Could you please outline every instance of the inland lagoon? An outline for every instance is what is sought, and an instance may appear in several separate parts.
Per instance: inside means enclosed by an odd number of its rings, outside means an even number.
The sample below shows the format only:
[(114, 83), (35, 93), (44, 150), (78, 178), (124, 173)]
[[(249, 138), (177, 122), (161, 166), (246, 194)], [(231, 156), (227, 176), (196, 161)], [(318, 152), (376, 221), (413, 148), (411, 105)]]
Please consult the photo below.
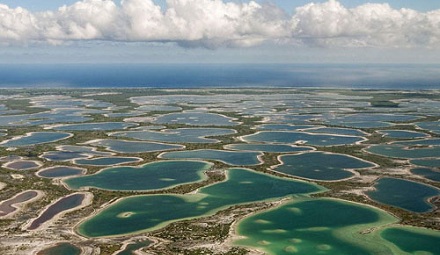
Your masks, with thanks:
[(183, 112), (181, 113), (173, 113), (162, 115), (156, 118), (154, 122), (156, 124), (180, 124), (200, 126), (235, 126), (241, 124), (235, 121), (235, 119), (227, 117), (223, 115), (219, 114), (200, 112)]
[(411, 139), (424, 138), (428, 137), (428, 135), (424, 133), (414, 131), (398, 130), (379, 130), (381, 131), (377, 131), (382, 134), (386, 137), (396, 139)]
[(356, 129), (342, 128), (336, 128), (323, 127), (319, 128), (315, 128), (303, 130), (310, 133), (333, 134), (338, 135), (357, 136), (364, 136), (367, 134), (364, 132)]
[(385, 244), (378, 242), (376, 237), (372, 236), (371, 230), (377, 227), (396, 222), (397, 219), (381, 210), (368, 206), (335, 199), (324, 198), (320, 199), (297, 199), (265, 212), (255, 214), (240, 221), (235, 229), (240, 238), (236, 239), (235, 244), (256, 248), (271, 255), (298, 254), (356, 255), (385, 254), (394, 254)]
[(283, 163), (272, 168), (275, 171), (292, 176), (309, 179), (323, 181), (337, 181), (355, 176), (352, 170), (357, 170), (365, 168), (370, 168), (376, 166), (375, 164), (350, 156), (342, 154), (337, 154), (321, 152), (310, 152), (306, 153), (302, 153), (297, 155), (283, 155), (278, 159)]
[(81, 249), (72, 244), (68, 243), (59, 243), (55, 245), (51, 247), (50, 247), (36, 253), (38, 254), (35, 255), (80, 255), (82, 251), (81, 250)]
[(433, 121), (431, 122), (420, 122), (416, 123), (417, 126), (423, 129), (436, 133), (436, 134), (440, 134), (440, 121)]
[(180, 128), (178, 129), (167, 129), (159, 131), (147, 130), (141, 131), (137, 131), (115, 132), (110, 134), (111, 136), (132, 138), (134, 139), (147, 141), (168, 142), (176, 143), (180, 142), (187, 143), (217, 143), (221, 141), (211, 138), (205, 138), (207, 137), (227, 135), (235, 134), (237, 132), (233, 129), (215, 128)]
[(96, 123), (92, 123), (70, 124), (65, 124), (57, 125), (50, 128), (56, 130), (61, 131), (109, 131), (116, 130), (125, 129), (138, 126), (139, 125), (135, 123), (121, 122), (100, 122)]
[(278, 144), (229, 144), (224, 146), (224, 148), (229, 150), (244, 151), (255, 151), (259, 152), (280, 153), (289, 153), (298, 152), (311, 151), (315, 149), (313, 147), (301, 146), (290, 145)]
[(365, 140), (365, 138), (356, 136), (328, 135), (330, 134), (315, 134), (302, 132), (288, 131), (261, 131), (254, 134), (241, 137), (245, 142), (255, 142), (276, 143), (287, 144), (298, 143), (315, 146), (335, 146), (353, 144), (361, 142)]
[(75, 159), (74, 158), (73, 163), (78, 165), (99, 166), (111, 166), (116, 165), (133, 163), (137, 163), (142, 161), (142, 159), (137, 157), (120, 157), (114, 156), (112, 157), (104, 157), (89, 159), (88, 158), (84, 159)]
[(385, 204), (401, 208), (410, 211), (420, 213), (427, 212), (433, 209), (433, 205), (427, 202), (429, 198), (440, 195), (440, 189), (420, 183), (394, 178), (385, 177), (379, 179), (374, 186), (375, 190), (365, 192), (367, 196), (376, 201)]
[(115, 255), (131, 255), (135, 254), (135, 250), (136, 251), (143, 248), (148, 246), (153, 243), (153, 242), (147, 239), (148, 240), (142, 240), (127, 244), (124, 249), (116, 253)]
[(185, 151), (167, 152), (163, 153), (159, 155), (159, 158), (170, 159), (193, 159), (210, 160), (219, 161), (229, 165), (236, 166), (246, 166), (257, 165), (262, 163), (259, 158), (263, 155), (261, 152), (243, 151), (230, 151), (220, 150), (202, 149), (200, 150)]
[(25, 134), (27, 135), (20, 136), (4, 141), (0, 143), (0, 146), (5, 147), (19, 147), (30, 146), (40, 144), (56, 142), (57, 141), (66, 139), (72, 136), (74, 136), (73, 135), (69, 133), (57, 132), (32, 132), (30, 133)]
[(86, 171), (86, 169), (82, 168), (66, 166), (53, 166), (55, 167), (51, 167), (43, 169), (37, 172), (37, 176), (47, 178), (60, 178), (84, 174)]
[(373, 145), (366, 149), (367, 152), (387, 157), (395, 158), (412, 159), (424, 158), (433, 157), (438, 157), (440, 154), (440, 146), (415, 146), (411, 147), (407, 145), (392, 143), (394, 144), (385, 144)]
[(410, 163), (413, 164), (420, 166), (431, 167), (440, 167), (440, 158), (431, 158), (429, 159), (418, 159), (410, 160)]
[(81, 152), (61, 151), (47, 151), (49, 152), (44, 152), (40, 157), (45, 159), (49, 161), (62, 162), (70, 161), (72, 160), (79, 159), (83, 159), (90, 158), (91, 156), (85, 153)]
[(300, 130), (313, 128), (317, 127), (321, 127), (323, 126), (307, 125), (299, 125), (281, 124), (264, 124), (256, 126), (257, 131), (258, 130), (266, 130), (285, 131), (295, 131)]
[(179, 185), (199, 181), (204, 178), (203, 172), (211, 168), (212, 164), (207, 162), (199, 161), (160, 161), (133, 167), (113, 167), (102, 170), (95, 174), (72, 178), (64, 180), (67, 186), (72, 189), (79, 189), (85, 187), (90, 187), (109, 190), (135, 191), (142, 191), (155, 190), (173, 187)]
[(11, 198), (0, 203), (0, 218), (3, 217), (7, 216), (17, 211), (17, 207), (21, 206), (20, 205), (20, 204), (27, 203), (37, 198), (40, 192), (32, 190), (28, 190), (20, 193)]
[(149, 231), (163, 227), (172, 222), (214, 214), (224, 208), (234, 205), (272, 199), (278, 199), (287, 196), (303, 195), (324, 191), (322, 187), (309, 183), (281, 178), (259, 173), (245, 169), (231, 169), (227, 171), (227, 177), (225, 181), (200, 188), (196, 194), (176, 195), (143, 195), (124, 198), (109, 206), (83, 222), (77, 228), (78, 234), (88, 237), (114, 236)]
[(96, 146), (100, 146), (104, 147), (108, 150), (119, 153), (142, 153), (151, 152), (172, 150), (183, 149), (186, 147), (182, 145), (171, 144), (167, 144), (154, 142), (132, 141), (121, 140), (111, 139), (97, 139), (99, 140), (94, 140), (87, 142), (85, 144)]
[(31, 222), (27, 228), (29, 230), (34, 230), (40, 228), (42, 225), (51, 220), (58, 215), (62, 214), (73, 209), (78, 208), (83, 205), (85, 198), (86, 200), (87, 195), (83, 193), (77, 193), (64, 197), (48, 206), (38, 217)]
[(28, 170), (32, 170), (40, 168), (43, 164), (41, 162), (32, 160), (18, 160), (10, 162), (3, 164), (2, 167), (13, 170), (21, 171)]
[(415, 168), (410, 170), (411, 173), (421, 176), (425, 178), (433, 181), (440, 182), (440, 171), (436, 171), (430, 168), (425, 168), (421, 167), (419, 168)]

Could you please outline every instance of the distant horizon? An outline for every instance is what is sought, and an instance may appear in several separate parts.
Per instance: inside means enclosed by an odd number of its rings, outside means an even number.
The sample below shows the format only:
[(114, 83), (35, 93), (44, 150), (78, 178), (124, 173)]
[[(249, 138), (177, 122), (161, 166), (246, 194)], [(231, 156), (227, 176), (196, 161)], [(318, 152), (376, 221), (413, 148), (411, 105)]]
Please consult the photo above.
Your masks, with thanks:
[(125, 64), (109, 63), (47, 64), (0, 64), (0, 87), (9, 88), (84, 88), (88, 87), (101, 88), (139, 88), (143, 87), (156, 88), (214, 88), (225, 87), (229, 88), (240, 87), (283, 87), (300, 88), (397, 89), (413, 90), (424, 89), (440, 89), (440, 64), (355, 64), (351, 63), (339, 64), (314, 63), (296, 64), (280, 64), (242, 63), (224, 64), (214, 63), (210, 64), (202, 63), (161, 63), (157, 64), (147, 63), (142, 64), (134, 63)]

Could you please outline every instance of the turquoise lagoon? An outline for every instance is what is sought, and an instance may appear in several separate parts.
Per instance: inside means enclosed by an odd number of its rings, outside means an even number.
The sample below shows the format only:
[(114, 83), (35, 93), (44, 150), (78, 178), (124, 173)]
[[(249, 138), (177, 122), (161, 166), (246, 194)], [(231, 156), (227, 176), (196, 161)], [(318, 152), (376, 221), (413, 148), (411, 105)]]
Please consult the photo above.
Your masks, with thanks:
[(60, 125), (53, 127), (54, 130), (65, 131), (107, 131), (124, 129), (137, 126), (139, 125), (135, 123), (119, 122), (99, 122), (97, 123), (92, 123), (70, 124), (66, 124)]
[(89, 159), (75, 159), (74, 158), (73, 163), (79, 165), (100, 166), (110, 166), (124, 164), (135, 163), (140, 162), (143, 160), (141, 158), (133, 157), (119, 157), (113, 156), (115, 157), (104, 157)]
[(282, 153), (301, 152), (314, 150), (314, 148), (305, 146), (298, 146), (279, 144), (228, 144), (230, 145), (225, 145), (224, 148), (229, 150), (246, 151), (257, 151), (273, 153)]
[(212, 164), (200, 161), (162, 161), (145, 164), (137, 167), (115, 167), (102, 170), (96, 174), (83, 176), (64, 180), (68, 187), (72, 189), (79, 189), (85, 187), (91, 187), (109, 190), (117, 190), (128, 191), (137, 190), (141, 191), (154, 190), (169, 188), (182, 184), (199, 181), (203, 179), (203, 172), (211, 168)]
[(231, 169), (227, 171), (227, 177), (225, 181), (200, 188), (196, 194), (176, 195), (147, 195), (135, 196), (121, 199), (101, 211), (96, 215), (81, 223), (77, 230), (82, 236), (93, 237), (110, 236), (149, 231), (163, 227), (172, 222), (214, 214), (222, 209), (233, 205), (297, 195), (303, 196), (312, 193), (323, 191), (321, 187), (310, 183), (271, 176), (244, 169)]
[(385, 242), (378, 242), (376, 237), (371, 234), (362, 234), (362, 232), (383, 225), (396, 222), (397, 219), (386, 213), (373, 207), (334, 199), (325, 199), (304, 199), (294, 200), (274, 209), (250, 216), (239, 222), (236, 231), (244, 239), (238, 239), (235, 244), (256, 248), (273, 255), (296, 254), (358, 255), (381, 254), (393, 254)]
[(207, 137), (227, 135), (235, 134), (237, 132), (233, 129), (213, 128), (181, 128), (179, 129), (170, 130), (154, 131), (147, 130), (143, 131), (139, 131), (117, 132), (111, 134), (112, 136), (123, 137), (131, 138), (139, 140), (143, 140), (163, 142), (172, 142), (195, 143), (215, 143), (220, 142), (219, 140), (210, 138), (205, 138)]
[(108, 150), (120, 153), (141, 153), (162, 151), (182, 149), (186, 147), (182, 145), (170, 144), (166, 144), (154, 142), (132, 141), (121, 140), (111, 139), (98, 139), (100, 140), (95, 140), (87, 142), (87, 144), (95, 146), (100, 146), (104, 147)]
[(434, 187), (411, 181), (401, 179), (384, 177), (379, 179), (374, 186), (375, 190), (366, 192), (366, 195), (377, 202), (401, 208), (409, 211), (421, 213), (430, 211), (434, 207), (426, 201), (433, 196), (440, 195), (440, 190)]
[(31, 133), (27, 133), (26, 135), (8, 140), (4, 141), (0, 144), (0, 146), (5, 147), (15, 147), (32, 146), (32, 145), (48, 143), (55, 142), (61, 140), (66, 139), (72, 136), (73, 135), (69, 133), (57, 132), (33, 132)]
[(339, 135), (317, 134), (306, 133), (302, 132), (276, 131), (262, 131), (255, 134), (244, 136), (243, 135), (242, 139), (247, 142), (255, 142), (278, 143), (282, 143), (286, 144), (299, 142), (314, 146), (334, 146), (352, 144), (361, 142), (365, 140), (364, 138), (356, 136), (343, 136)]
[(241, 151), (228, 151), (220, 150), (203, 149), (199, 150), (183, 151), (167, 152), (163, 153), (158, 157), (166, 159), (192, 159), (213, 160), (222, 162), (229, 165), (238, 166), (248, 166), (261, 164), (261, 161), (258, 159), (263, 155), (261, 152)]
[(375, 164), (350, 156), (339, 154), (319, 152), (310, 152), (296, 155), (284, 155), (279, 158), (282, 164), (274, 167), (273, 170), (279, 172), (289, 175), (309, 179), (323, 181), (335, 181), (345, 179), (354, 176), (352, 172), (346, 169), (360, 169), (374, 167)]

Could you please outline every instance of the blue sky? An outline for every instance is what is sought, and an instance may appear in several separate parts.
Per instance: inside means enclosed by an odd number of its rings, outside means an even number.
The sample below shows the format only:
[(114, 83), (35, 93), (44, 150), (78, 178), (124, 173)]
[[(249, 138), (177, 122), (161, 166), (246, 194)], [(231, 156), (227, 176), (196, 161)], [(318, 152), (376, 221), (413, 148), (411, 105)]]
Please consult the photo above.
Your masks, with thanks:
[[(202, 0), (170, 0), (170, 11), (166, 12), (165, 0), (126, 0), (122, 5), (120, 1), (98, 0), (38, 0), (0, 0), (0, 13), (0, 63), (118, 63), (122, 62), (137, 63), (189, 63), (201, 62), (224, 63), (379, 63), (440, 63), (440, 0), (404, 0), (372, 1), (350, 0), (318, 0), (313, 1), (301, 0), (283, 0), (257, 1), (257, 5), (245, 0), (238, 1)], [(67, 8), (57, 9), (65, 4)]]

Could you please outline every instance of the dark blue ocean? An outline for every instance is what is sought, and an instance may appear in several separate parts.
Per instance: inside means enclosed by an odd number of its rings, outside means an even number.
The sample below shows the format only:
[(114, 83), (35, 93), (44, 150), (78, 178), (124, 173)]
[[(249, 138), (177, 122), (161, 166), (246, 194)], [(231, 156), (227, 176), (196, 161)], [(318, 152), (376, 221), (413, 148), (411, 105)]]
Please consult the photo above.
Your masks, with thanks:
[(233, 87), (307, 87), (369, 89), (440, 89), (440, 65), (397, 65), (385, 64), (375, 65), (371, 64), (361, 65), (337, 64), (55, 64), (15, 64), (11, 65), (0, 64), (0, 87), (7, 88), (48, 88), (67, 87), (71, 88), (142, 87), (167, 88)]

